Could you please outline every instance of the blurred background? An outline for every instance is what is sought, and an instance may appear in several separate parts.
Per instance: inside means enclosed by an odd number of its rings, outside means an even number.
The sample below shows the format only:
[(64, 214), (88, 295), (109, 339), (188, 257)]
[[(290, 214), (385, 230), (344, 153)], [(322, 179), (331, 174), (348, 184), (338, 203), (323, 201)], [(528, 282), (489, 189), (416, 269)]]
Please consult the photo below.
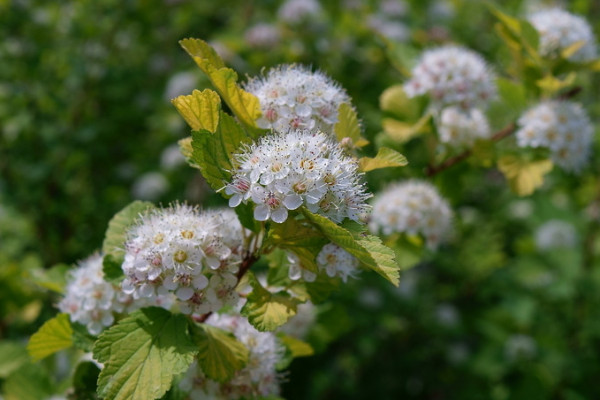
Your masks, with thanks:
[[(387, 87), (406, 81), (406, 72), (423, 49), (446, 43), (460, 43), (481, 53), (500, 76), (511, 56), (493, 30), (495, 19), (483, 1), (467, 0), (341, 0), (322, 2), (303, 0), (232, 1), (138, 0), (66, 1), (0, 0), (0, 305), (0, 384), (8, 393), (15, 384), (1, 342), (22, 343), (52, 315), (59, 295), (53, 291), (71, 265), (100, 248), (109, 219), (132, 200), (141, 199), (165, 204), (176, 199), (209, 207), (223, 204), (196, 171), (186, 166), (176, 142), (190, 133), (169, 99), (208, 86), (208, 81), (176, 42), (185, 37), (206, 39), (242, 77), (259, 75), (263, 69), (283, 63), (302, 63), (325, 72), (348, 90), (360, 117), (372, 151), (387, 140), (382, 134), (379, 96)], [(598, 261), (599, 202), (598, 161), (579, 177), (553, 170), (542, 190), (527, 198), (516, 198), (496, 170), (464, 163), (436, 176), (433, 181), (455, 208), (455, 235), (452, 242), (435, 253), (421, 253), (406, 245), (406, 265), (415, 265), (403, 272), (399, 289), (367, 271), (333, 295), (330, 303), (319, 305), (317, 322), (307, 337), (319, 354), (295, 361), (285, 375), (282, 396), (287, 399), (591, 399), (600, 397), (595, 381), (600, 375), (600, 277)], [(407, 156), (411, 166), (368, 174), (370, 188), (375, 192), (392, 181), (423, 176), (427, 160), (422, 141), (393, 146)], [(582, 75), (579, 98), (596, 124), (600, 111), (597, 100), (598, 76)], [(576, 0), (557, 4), (585, 17), (600, 33), (600, 3), (593, 0)], [(511, 15), (522, 16), (546, 4), (542, 1), (494, 1)], [(31, 373), (50, 387), (60, 379), (60, 356), (43, 362), (58, 369), (52, 375), (42, 368)], [(499, 111), (490, 117), (494, 131), (516, 116)]]

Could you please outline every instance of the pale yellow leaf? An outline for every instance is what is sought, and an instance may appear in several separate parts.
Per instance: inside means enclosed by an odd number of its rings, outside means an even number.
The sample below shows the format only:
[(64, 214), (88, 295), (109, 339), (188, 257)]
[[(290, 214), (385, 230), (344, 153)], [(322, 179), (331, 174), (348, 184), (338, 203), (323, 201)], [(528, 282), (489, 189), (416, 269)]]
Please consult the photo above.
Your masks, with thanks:
[(219, 120), (219, 111), (221, 107), (221, 102), (218, 94), (210, 89), (205, 89), (204, 91), (194, 90), (191, 95), (180, 96), (171, 100), (172, 103), (193, 130), (197, 130), (204, 129), (214, 133), (217, 128)]

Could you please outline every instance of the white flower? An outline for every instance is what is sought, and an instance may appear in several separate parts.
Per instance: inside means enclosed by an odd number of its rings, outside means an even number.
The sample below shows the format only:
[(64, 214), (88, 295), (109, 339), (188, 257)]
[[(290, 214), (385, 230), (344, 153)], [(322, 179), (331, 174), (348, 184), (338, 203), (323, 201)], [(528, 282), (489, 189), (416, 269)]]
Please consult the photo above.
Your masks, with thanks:
[(452, 212), (446, 200), (441, 197), (435, 187), (427, 182), (413, 180), (408, 182), (393, 184), (375, 197), (371, 217), (370, 227), (373, 232), (389, 235), (395, 233), (419, 234), (424, 237), (428, 247), (435, 249), (449, 234), (452, 224)]
[(529, 22), (535, 27), (540, 36), (539, 52), (544, 56), (554, 58), (558, 57), (562, 51), (577, 43), (581, 43), (581, 47), (573, 54), (569, 58), (570, 61), (577, 62), (585, 62), (593, 60), (597, 57), (595, 38), (592, 29), (585, 19), (558, 8), (553, 8), (536, 12), (528, 17)]
[(169, 188), (169, 184), (164, 175), (158, 172), (148, 172), (136, 179), (132, 187), (132, 195), (135, 199), (148, 200), (152, 201), (156, 200), (166, 192)]
[(466, 48), (450, 45), (426, 51), (412, 71), (412, 77), (404, 86), (406, 94), (410, 97), (426, 94), (430, 96), (432, 107), (437, 110), (450, 105), (458, 106), (464, 109), (479, 108), (485, 108), (496, 95), (495, 78), (480, 55)]
[(538, 228), (535, 234), (535, 240), (536, 246), (540, 251), (550, 250), (558, 248), (574, 248), (577, 242), (577, 236), (575, 228), (573, 225), (565, 221), (559, 220), (549, 220)]
[(284, 222), (288, 217), (290, 210), (296, 210), (302, 205), (306, 206), (313, 212), (324, 215), (336, 222), (340, 222), (347, 218), (359, 221), (368, 210), (366, 199), (371, 196), (365, 191), (355, 160), (344, 155), (340, 146), (329, 137), (320, 131), (302, 131), (298, 130), (282, 134), (274, 134), (262, 137), (258, 143), (245, 148), (234, 157), (238, 166), (231, 183), (225, 187), (225, 193), (232, 196), (228, 202), (231, 207), (250, 201), (256, 205), (254, 209), (254, 218), (259, 221), (271, 220), (278, 223)]
[(314, 0), (286, 0), (281, 6), (278, 11), (278, 17), (285, 22), (292, 24), (298, 24), (298, 23), (308, 19), (317, 17), (321, 11), (321, 7), (318, 1)]
[(231, 209), (210, 211), (201, 213), (195, 208), (178, 204), (166, 209), (156, 210), (142, 217), (140, 222), (128, 232), (125, 259), (122, 267), (126, 276), (122, 284), (123, 290), (137, 298), (151, 298), (164, 293), (172, 293), (177, 297), (180, 310), (185, 313), (205, 313), (218, 310), (225, 305), (237, 303), (237, 296), (234, 291), (237, 281), (236, 275), (241, 261), (242, 227)]
[(91, 334), (98, 335), (104, 328), (113, 325), (115, 313), (128, 312), (138, 308), (152, 305), (170, 307), (171, 301), (164, 296), (157, 297), (155, 301), (137, 300), (121, 291), (119, 287), (104, 280), (103, 265), (103, 257), (99, 254), (94, 254), (79, 263), (76, 269), (70, 271), (65, 290), (65, 297), (59, 302), (58, 307), (61, 311), (69, 314), (71, 321), (85, 325)]
[(553, 162), (568, 171), (577, 172), (583, 168), (589, 159), (593, 137), (593, 127), (588, 116), (579, 104), (569, 101), (545, 101), (527, 111), (518, 121), (520, 129), (516, 132), (517, 144), (522, 147), (544, 147), (550, 149)]
[(309, 301), (298, 305), (296, 314), (292, 317), (283, 325), (278, 330), (286, 334), (300, 339), (304, 339), (316, 321), (316, 315), (317, 311), (316, 308), (312, 302)]
[(337, 114), (339, 106), (343, 103), (350, 103), (350, 98), (342, 88), (321, 72), (312, 72), (307, 68), (296, 65), (282, 65), (277, 68), (270, 70), (265, 77), (254, 78), (245, 85), (245, 89), (256, 96), (259, 100), (261, 106), (262, 116), (257, 122), (261, 128), (271, 128), (278, 132), (284, 133), (291, 129), (318, 129), (327, 133), (332, 133), (334, 125), (337, 121)]
[(281, 34), (277, 26), (270, 24), (260, 23), (251, 27), (244, 33), (244, 38), (249, 47), (270, 49), (276, 47), (279, 43), (281, 38)]
[(438, 125), (438, 130), (441, 142), (450, 144), (458, 147), (462, 146), (469, 147), (478, 139), (488, 139), (491, 133), (486, 116), (478, 109), (463, 110), (457, 107), (448, 107), (442, 110)]
[(284, 348), (272, 332), (259, 332), (250, 325), (246, 319), (238, 315), (213, 314), (207, 319), (206, 323), (231, 332), (249, 351), (249, 359), (247, 365), (241, 370), (236, 372), (235, 376), (228, 382), (220, 383), (213, 381), (205, 375), (195, 362), (186, 373), (180, 383), (180, 388), (189, 395), (191, 399), (220, 399), (227, 400), (255, 398), (266, 396), (274, 396), (279, 394), (279, 377), (276, 371), (276, 365), (284, 357)]
[(320, 270), (325, 272), (331, 278), (339, 276), (345, 283), (348, 277), (354, 277), (358, 272), (359, 260), (337, 245), (332, 243), (329, 243), (322, 248), (316, 258), (317, 264)]

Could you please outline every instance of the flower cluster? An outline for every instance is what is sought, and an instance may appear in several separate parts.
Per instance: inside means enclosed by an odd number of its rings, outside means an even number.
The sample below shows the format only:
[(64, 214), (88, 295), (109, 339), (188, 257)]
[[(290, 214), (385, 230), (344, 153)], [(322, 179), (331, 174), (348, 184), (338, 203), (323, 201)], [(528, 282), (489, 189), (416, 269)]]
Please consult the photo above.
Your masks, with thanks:
[(277, 132), (286, 132), (291, 129), (317, 129), (329, 133), (333, 131), (333, 127), (337, 120), (338, 108), (343, 103), (350, 103), (350, 98), (342, 88), (321, 72), (312, 72), (305, 67), (294, 65), (283, 65), (271, 70), (263, 77), (252, 79), (245, 85), (245, 89), (259, 98), (262, 114), (257, 122), (260, 127), (273, 129)]
[(113, 325), (115, 313), (130, 312), (138, 308), (155, 305), (169, 308), (172, 302), (169, 296), (158, 296), (152, 299), (144, 299), (134, 300), (133, 297), (121, 291), (119, 287), (108, 282), (104, 279), (103, 266), (103, 257), (99, 254), (94, 254), (79, 263), (76, 269), (70, 271), (65, 291), (65, 297), (59, 302), (58, 307), (61, 311), (69, 314), (71, 321), (85, 325), (91, 334), (98, 335), (104, 328)]
[(550, 149), (552, 160), (563, 169), (574, 172), (579, 171), (588, 161), (590, 154), (593, 135), (593, 127), (588, 116), (579, 104), (568, 101), (545, 101), (527, 111), (518, 121), (520, 129), (516, 133), (518, 145), (522, 147), (542, 147)]
[(311, 211), (325, 216), (336, 222), (340, 222), (347, 218), (357, 221), (368, 209), (366, 199), (370, 197), (360, 179), (355, 160), (344, 155), (339, 145), (321, 131), (296, 130), (288, 133), (263, 136), (258, 143), (247, 147), (241, 153), (235, 154), (235, 160), (239, 166), (235, 172), (232, 181), (226, 186), (225, 193), (233, 196), (228, 200), (231, 208), (249, 200), (256, 204), (254, 211), (254, 218), (259, 221), (271, 220), (278, 223), (284, 222), (288, 216), (288, 210), (294, 210), (304, 205)]
[(435, 249), (449, 234), (452, 224), (452, 212), (446, 200), (441, 197), (435, 187), (427, 182), (414, 180), (391, 185), (374, 199), (370, 225), (371, 231), (380, 232), (387, 236), (393, 233), (422, 234), (429, 248)]
[(426, 51), (412, 71), (412, 78), (404, 86), (406, 94), (410, 97), (426, 94), (430, 96), (433, 108), (438, 109), (452, 105), (467, 109), (478, 107), (483, 108), (497, 95), (493, 76), (482, 57), (470, 50), (456, 46), (445, 46), (435, 49)]
[(218, 383), (205, 376), (201, 369), (195, 362), (184, 376), (180, 383), (180, 388), (189, 395), (191, 400), (210, 399), (245, 399), (266, 396), (276, 396), (279, 392), (279, 380), (276, 370), (276, 364), (283, 358), (284, 349), (272, 332), (260, 332), (253, 328), (244, 317), (233, 315), (225, 315), (213, 314), (207, 319), (206, 323), (231, 332), (249, 351), (249, 359), (247, 365), (241, 370), (237, 372), (232, 380), (224, 383)]
[[(337, 245), (330, 243), (323, 247), (317, 256), (316, 261), (319, 272), (327, 274), (330, 278), (339, 277), (346, 283), (348, 277), (355, 277), (358, 272), (359, 260)], [(308, 282), (314, 282), (317, 274), (303, 267), (298, 257), (293, 253), (288, 253), (289, 269), (289, 279), (296, 280), (302, 279)]]
[(441, 113), (438, 124), (438, 131), (441, 142), (450, 144), (458, 147), (463, 146), (467, 147), (472, 145), (478, 139), (488, 139), (490, 136), (490, 128), (486, 117), (481, 110), (475, 108), (468, 110), (462, 110), (457, 107), (447, 107)]
[(530, 15), (528, 19), (538, 32), (540, 36), (539, 52), (544, 56), (555, 58), (559, 56), (561, 52), (578, 43), (582, 44), (580, 48), (567, 58), (574, 62), (585, 62), (593, 60), (597, 57), (595, 38), (592, 29), (585, 19), (558, 8), (553, 8), (539, 11)]
[(179, 307), (182, 312), (203, 314), (216, 311), (226, 304), (235, 304), (238, 296), (234, 290), (237, 284), (237, 274), (241, 260), (242, 242), (242, 228), (233, 211), (228, 209), (201, 213), (197, 209), (187, 205), (176, 204), (169, 208), (156, 210), (142, 217), (139, 223), (128, 232), (128, 237), (125, 247), (125, 259), (122, 267), (126, 277), (122, 283), (123, 291), (130, 294), (135, 298), (153, 298), (164, 293), (174, 293), (178, 300)]
[(279, 19), (293, 25), (311, 19), (317, 18), (322, 10), (318, 0), (286, 0), (281, 6), (278, 11), (278, 15)]
[(574, 248), (577, 242), (577, 236), (575, 228), (573, 225), (565, 221), (559, 220), (549, 220), (538, 228), (535, 234), (535, 239), (536, 247), (541, 251), (559, 248)]

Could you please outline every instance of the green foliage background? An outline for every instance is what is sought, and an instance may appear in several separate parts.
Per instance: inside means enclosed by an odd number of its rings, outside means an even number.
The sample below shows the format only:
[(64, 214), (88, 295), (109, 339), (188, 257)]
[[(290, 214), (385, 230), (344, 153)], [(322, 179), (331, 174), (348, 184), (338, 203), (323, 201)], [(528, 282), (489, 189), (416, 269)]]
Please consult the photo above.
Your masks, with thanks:
[[(67, 372), (56, 367), (63, 361), (59, 356), (31, 365), (23, 352), (25, 339), (52, 315), (59, 295), (53, 291), (69, 265), (99, 249), (110, 217), (135, 198), (132, 188), (144, 172), (162, 173), (169, 186), (150, 201), (166, 203), (179, 198), (209, 206), (223, 203), (194, 170), (183, 165), (161, 169), (162, 150), (186, 135), (187, 129), (166, 92), (169, 80), (178, 73), (191, 74), (198, 90), (209, 84), (177, 44), (182, 37), (198, 37), (227, 46), (234, 55), (226, 61), (241, 74), (253, 76), (278, 63), (299, 62), (323, 70), (348, 90), (362, 120), (371, 150), (388, 140), (380, 135), (382, 114), (377, 100), (385, 89), (406, 79), (404, 72), (422, 49), (451, 40), (480, 52), (501, 73), (510, 63), (510, 55), (492, 28), (496, 20), (482, 1), (452, 0), (456, 13), (450, 20), (435, 20), (428, 13), (429, 1), (410, 1), (410, 15), (402, 20), (412, 31), (408, 43), (393, 46), (368, 27), (364, 16), (377, 10), (376, 1), (358, 2), (358, 9), (350, 11), (340, 2), (324, 2), (322, 15), (295, 28), (277, 20), (278, 1), (89, 1), (63, 2), (0, 0), (0, 215), (0, 347), (0, 384), (6, 398), (45, 398), (71, 382)], [(320, 305), (319, 321), (308, 339), (319, 354), (293, 362), (282, 396), (288, 399), (378, 398), (453, 399), (588, 399), (600, 396), (594, 380), (600, 373), (600, 289), (598, 225), (599, 161), (594, 156), (591, 165), (578, 177), (554, 170), (535, 194), (522, 200), (510, 192), (499, 171), (466, 162), (436, 176), (433, 181), (456, 209), (456, 233), (452, 242), (435, 254), (425, 254), (423, 263), (403, 272), (399, 290), (367, 271), (332, 296), (330, 304)], [(372, 172), (367, 175), (371, 189), (376, 192), (390, 182), (409, 177), (423, 177), (428, 160), (421, 140), (393, 146), (409, 158), (409, 167)], [(536, 229), (549, 219), (562, 219), (578, 227), (577, 248), (539, 252), (532, 239)], [(259, 22), (275, 23), (281, 30), (280, 44), (272, 48), (253, 48), (244, 38), (245, 30)], [(577, 98), (596, 122), (600, 112), (596, 89), (600, 83), (597, 74), (582, 73), (576, 83), (584, 88)], [(600, 34), (600, 4), (590, 0), (569, 1), (569, 10), (586, 16)], [(523, 110), (492, 110), (493, 129), (500, 129)], [(525, 336), (533, 339), (534, 349), (511, 352), (511, 340)], [(498, 2), (511, 15), (522, 15), (527, 4), (515, 0)], [(41, 382), (27, 394), (18, 386), (30, 378)], [(525, 219), (514, 212), (520, 207), (532, 210)]]

